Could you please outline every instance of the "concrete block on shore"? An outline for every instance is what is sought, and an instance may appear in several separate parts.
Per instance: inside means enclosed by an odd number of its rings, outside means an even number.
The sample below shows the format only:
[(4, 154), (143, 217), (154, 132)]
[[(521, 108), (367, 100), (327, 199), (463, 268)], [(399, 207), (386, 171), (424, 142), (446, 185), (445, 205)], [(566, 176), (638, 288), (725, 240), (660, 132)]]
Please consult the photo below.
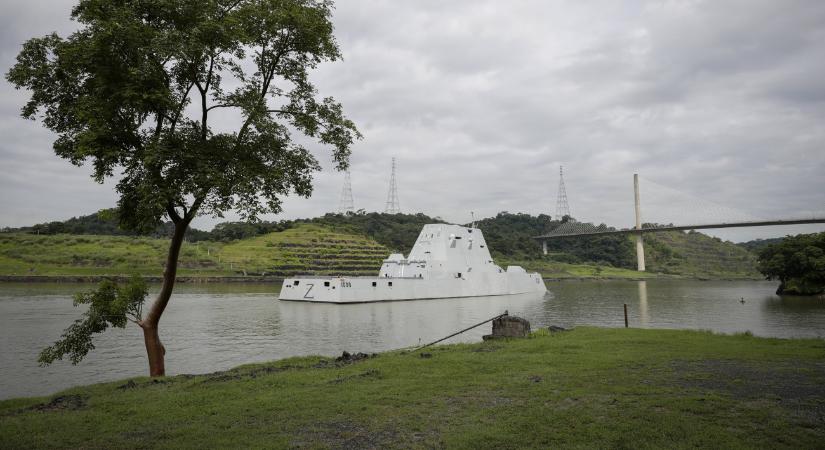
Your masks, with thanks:
[(519, 317), (507, 315), (499, 318), (492, 321), (492, 334), (483, 336), (484, 340), (503, 338), (525, 338), (529, 336), (530, 332), (530, 323), (525, 319)]

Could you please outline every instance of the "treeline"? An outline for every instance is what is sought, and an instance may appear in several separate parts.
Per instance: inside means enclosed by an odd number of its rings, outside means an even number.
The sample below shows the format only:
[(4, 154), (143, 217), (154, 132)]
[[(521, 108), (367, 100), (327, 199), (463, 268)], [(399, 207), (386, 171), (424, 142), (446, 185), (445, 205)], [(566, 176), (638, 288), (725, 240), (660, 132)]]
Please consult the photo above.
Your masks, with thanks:
[(787, 237), (777, 243), (773, 243), (763, 247), (759, 253), (758, 266), (760, 271), (767, 278), (781, 281), (777, 290), (777, 294), (808, 295), (817, 295), (825, 292), (825, 233), (814, 233)]
[[(148, 233), (141, 233), (125, 230), (119, 227), (116, 208), (101, 210), (93, 214), (71, 218), (67, 220), (46, 222), (26, 227), (13, 228), (7, 227), (2, 229), (2, 232), (18, 232), (47, 235), (64, 234), (87, 235), (144, 236), (160, 238), (170, 237), (174, 229), (172, 221), (158, 224), (156, 228)], [(190, 228), (186, 238), (192, 241), (209, 239), (210, 232)]]

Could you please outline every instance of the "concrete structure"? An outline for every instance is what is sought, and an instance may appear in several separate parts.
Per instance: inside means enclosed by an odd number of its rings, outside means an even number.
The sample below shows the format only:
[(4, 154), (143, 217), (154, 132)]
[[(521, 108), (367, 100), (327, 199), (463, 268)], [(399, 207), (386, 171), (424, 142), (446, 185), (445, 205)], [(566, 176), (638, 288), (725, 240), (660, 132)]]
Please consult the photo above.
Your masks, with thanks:
[(492, 321), (492, 334), (483, 336), (484, 341), (485, 340), (500, 338), (524, 338), (528, 337), (531, 330), (529, 321), (519, 317), (506, 315)]
[[(640, 200), (639, 179), (638, 174), (634, 174), (634, 194), (635, 216), (635, 230), (642, 230), (641, 211)], [(641, 232), (637, 232), (636, 237), (637, 268), (638, 271), (645, 271), (645, 262), (644, 255), (643, 240)]]
[(428, 224), (423, 227), (408, 257), (401, 254), (391, 254), (383, 263), (377, 277), (296, 277), (285, 279), (279, 296), (281, 300), (341, 303), (352, 303), (442, 298), (491, 296), (547, 292), (540, 274), (527, 272), (519, 266), (508, 266), (506, 270), (494, 264), (481, 230), (477, 228), (443, 224)]

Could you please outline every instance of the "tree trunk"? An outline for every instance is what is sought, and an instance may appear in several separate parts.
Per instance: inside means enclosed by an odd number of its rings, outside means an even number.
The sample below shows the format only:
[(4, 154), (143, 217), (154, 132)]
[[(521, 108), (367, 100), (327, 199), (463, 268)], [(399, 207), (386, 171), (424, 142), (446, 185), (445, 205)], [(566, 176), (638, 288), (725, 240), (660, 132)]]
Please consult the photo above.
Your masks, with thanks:
[(191, 218), (185, 217), (175, 222), (175, 228), (168, 252), (161, 290), (147, 315), (139, 324), (143, 331), (149, 366), (149, 374), (153, 377), (165, 376), (165, 366), (164, 361), (165, 349), (159, 337), (158, 330), (159, 321), (171, 296), (175, 282), (180, 250)]
[(157, 327), (152, 328), (142, 325), (149, 366), (149, 372), (151, 377), (161, 376), (165, 376), (165, 361), (164, 363), (165, 350), (159, 338)]

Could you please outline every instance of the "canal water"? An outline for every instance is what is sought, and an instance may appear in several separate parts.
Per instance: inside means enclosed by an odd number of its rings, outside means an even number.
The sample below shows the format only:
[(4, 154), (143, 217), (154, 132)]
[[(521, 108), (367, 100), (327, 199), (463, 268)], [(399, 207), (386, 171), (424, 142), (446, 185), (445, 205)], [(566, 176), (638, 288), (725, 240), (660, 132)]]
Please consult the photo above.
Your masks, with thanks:
[[(749, 331), (758, 336), (779, 337), (825, 337), (825, 300), (774, 296), (775, 282), (654, 280), (648, 281), (573, 281), (549, 282), (547, 295), (433, 300), (345, 305), (281, 302), (277, 300), (277, 284), (179, 284), (161, 322), (161, 337), (167, 349), (167, 374), (204, 373), (231, 368), (238, 365), (301, 355), (337, 355), (343, 352), (378, 352), (426, 343), (506, 311), (527, 318), (534, 328), (556, 324), (566, 328), (582, 325), (624, 327), (623, 304), (628, 305), (630, 327), (704, 329), (726, 333)], [(79, 284), (7, 284), (0, 284), (0, 399), (49, 394), (68, 387), (147, 374), (142, 332), (132, 323), (125, 329), (112, 329), (95, 338), (96, 348), (76, 367), (63, 360), (45, 368), (37, 366), (38, 351), (55, 341), (84, 310), (72, 306), (72, 294), (94, 286)], [(446, 342), (478, 342), (491, 328), (486, 325)]]

